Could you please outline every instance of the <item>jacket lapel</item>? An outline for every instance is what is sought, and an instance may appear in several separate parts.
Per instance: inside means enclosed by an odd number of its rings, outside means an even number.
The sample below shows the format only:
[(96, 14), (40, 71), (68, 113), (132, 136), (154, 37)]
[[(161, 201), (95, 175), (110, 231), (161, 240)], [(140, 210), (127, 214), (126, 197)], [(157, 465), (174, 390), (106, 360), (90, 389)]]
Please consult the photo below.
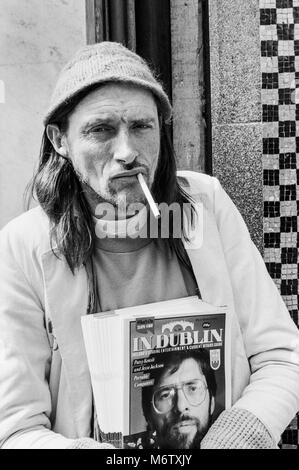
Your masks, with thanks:
[[(235, 311), (235, 305), (230, 276), (227, 265), (221, 240), (216, 222), (210, 211), (200, 204), (196, 204), (196, 209), (199, 214), (198, 223), (195, 233), (189, 231), (190, 238), (190, 242), (184, 244), (187, 253), (191, 262), (201, 295), (202, 300), (215, 306), (227, 306), (229, 314), (229, 328), (231, 329), (230, 352), (231, 367), (227, 372), (227, 381), (231, 381), (232, 399), (233, 404), (241, 395), (242, 391), (249, 380), (249, 370), (246, 353), (243, 342), (240, 328)], [(243, 381), (232, 372), (239, 367), (244, 371)]]
[(52, 322), (53, 328), (53, 333), (56, 338), (67, 378), (68, 384), (68, 391), (73, 412), (78, 435), (89, 433), (92, 402), (92, 395), (89, 371), (81, 327), (81, 316), (86, 314), (88, 299), (88, 288), (86, 272), (84, 268), (80, 269), (75, 275), (72, 274), (64, 259), (57, 259), (52, 252), (45, 253), (42, 259), (45, 282), (46, 302)]
[(205, 206), (203, 202), (199, 201), (195, 205), (197, 217), (196, 220), (196, 226), (194, 230), (188, 225), (187, 233), (190, 241), (184, 243), (185, 248), (191, 262), (193, 269), (203, 301), (216, 305), (226, 305), (233, 309), (233, 296), (228, 272), (220, 238), (215, 220)]

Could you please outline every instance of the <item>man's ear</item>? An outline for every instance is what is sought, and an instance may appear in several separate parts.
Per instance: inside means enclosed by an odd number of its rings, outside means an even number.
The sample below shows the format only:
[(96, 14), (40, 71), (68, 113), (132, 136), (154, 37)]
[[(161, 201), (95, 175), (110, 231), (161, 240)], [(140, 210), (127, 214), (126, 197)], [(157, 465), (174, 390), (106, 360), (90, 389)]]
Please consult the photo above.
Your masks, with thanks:
[(65, 158), (68, 156), (68, 149), (66, 139), (64, 134), (60, 131), (59, 127), (55, 124), (48, 124), (46, 130), (47, 136), (48, 138), (51, 142), (56, 152), (60, 155)]

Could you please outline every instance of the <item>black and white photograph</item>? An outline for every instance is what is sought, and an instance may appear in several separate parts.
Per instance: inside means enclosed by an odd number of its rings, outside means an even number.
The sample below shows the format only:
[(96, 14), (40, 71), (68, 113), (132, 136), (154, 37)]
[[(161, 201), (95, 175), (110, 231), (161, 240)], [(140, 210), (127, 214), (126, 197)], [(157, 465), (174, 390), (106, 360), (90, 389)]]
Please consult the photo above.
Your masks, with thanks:
[(148, 452), (164, 452), (165, 463), (172, 451), (187, 458), (200, 450), (299, 450), (299, 231), (299, 0), (0, 0), (0, 450), (105, 450), (106, 464), (123, 463), (122, 450), (140, 466)]

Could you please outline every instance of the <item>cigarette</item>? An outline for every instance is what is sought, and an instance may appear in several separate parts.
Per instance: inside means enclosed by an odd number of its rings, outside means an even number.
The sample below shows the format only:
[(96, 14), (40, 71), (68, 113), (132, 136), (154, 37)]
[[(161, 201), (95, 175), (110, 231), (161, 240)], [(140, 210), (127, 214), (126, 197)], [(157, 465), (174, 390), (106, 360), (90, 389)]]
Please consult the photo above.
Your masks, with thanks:
[(155, 202), (146, 183), (142, 174), (138, 172), (137, 177), (137, 178), (140, 184), (146, 198), (154, 216), (156, 219), (160, 217), (160, 213), (156, 203)]

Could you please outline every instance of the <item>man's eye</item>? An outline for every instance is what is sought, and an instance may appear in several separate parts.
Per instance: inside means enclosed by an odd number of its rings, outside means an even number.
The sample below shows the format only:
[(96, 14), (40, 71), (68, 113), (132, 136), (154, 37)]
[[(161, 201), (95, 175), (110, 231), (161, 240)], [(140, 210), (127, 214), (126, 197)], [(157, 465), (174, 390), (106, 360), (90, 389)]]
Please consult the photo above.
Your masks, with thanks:
[(194, 392), (202, 388), (202, 387), (200, 383), (193, 382), (189, 382), (191, 383), (187, 383), (186, 386), (188, 390), (188, 391), (193, 392)]
[(171, 394), (171, 389), (166, 389), (162, 391), (158, 394), (159, 400), (164, 400), (168, 399)]
[(113, 131), (113, 128), (108, 126), (102, 125), (101, 126), (97, 126), (91, 129), (90, 132), (94, 133), (98, 133), (111, 132)]
[(131, 127), (134, 129), (141, 130), (149, 129), (151, 126), (147, 124), (143, 124), (139, 123), (141, 124), (135, 124)]

